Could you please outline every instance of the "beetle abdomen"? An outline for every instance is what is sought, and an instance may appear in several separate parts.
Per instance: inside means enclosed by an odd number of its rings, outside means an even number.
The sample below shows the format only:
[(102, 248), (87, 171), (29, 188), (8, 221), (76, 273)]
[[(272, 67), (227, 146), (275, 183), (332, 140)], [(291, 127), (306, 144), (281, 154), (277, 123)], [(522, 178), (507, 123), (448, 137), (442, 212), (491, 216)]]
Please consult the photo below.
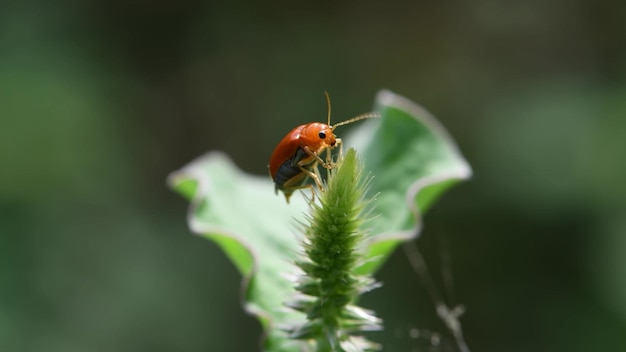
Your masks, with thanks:
[[(277, 188), (281, 189), (284, 184), (295, 177), (296, 177), (303, 173), (298, 164), (303, 158), (307, 157), (306, 152), (302, 148), (298, 148), (295, 154), (280, 165), (274, 177), (274, 181), (277, 187)], [(304, 177), (302, 181), (299, 185), (304, 185), (309, 177)]]

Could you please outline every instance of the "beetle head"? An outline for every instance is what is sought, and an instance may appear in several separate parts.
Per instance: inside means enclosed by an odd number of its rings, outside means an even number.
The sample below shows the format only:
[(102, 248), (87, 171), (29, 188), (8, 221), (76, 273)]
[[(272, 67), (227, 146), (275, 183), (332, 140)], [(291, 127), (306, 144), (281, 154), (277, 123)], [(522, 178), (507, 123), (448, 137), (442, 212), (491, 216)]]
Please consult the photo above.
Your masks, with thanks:
[(306, 146), (310, 149), (317, 152), (324, 148), (330, 147), (334, 147), (336, 144), (336, 137), (333, 131), (335, 129), (327, 124), (315, 122), (309, 124), (302, 130), (301, 135), (301, 145)]

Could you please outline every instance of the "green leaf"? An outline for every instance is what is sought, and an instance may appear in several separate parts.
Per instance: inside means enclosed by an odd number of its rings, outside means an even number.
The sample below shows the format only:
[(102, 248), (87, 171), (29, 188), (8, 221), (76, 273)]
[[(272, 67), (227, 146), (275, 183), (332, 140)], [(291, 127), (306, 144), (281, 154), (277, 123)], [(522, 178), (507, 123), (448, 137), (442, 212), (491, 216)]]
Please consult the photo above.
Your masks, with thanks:
[(471, 168), (461, 154), (453, 140), (439, 122), (427, 111), (413, 102), (384, 89), (378, 93), (376, 100), (376, 109), (383, 117), (382, 121), (370, 121), (364, 124), (353, 135), (346, 137), (346, 144), (362, 152), (362, 159), (365, 163), (365, 171), (370, 173), (373, 177), (370, 191), (377, 196), (372, 213), (376, 218), (370, 230), (374, 235), (368, 249), (370, 258), (376, 258), (380, 260), (370, 261), (359, 270), (363, 273), (369, 273), (376, 270), (399, 243), (416, 237), (422, 227), (422, 215), (443, 192), (455, 184), (471, 176)]
[(291, 282), (284, 277), (290, 273), (291, 263), (295, 260), (297, 247), (297, 225), (294, 219), (302, 219), (302, 214), (307, 210), (307, 203), (302, 197), (294, 196), (288, 206), (283, 196), (275, 196), (273, 183), (266, 178), (247, 175), (240, 171), (224, 153), (211, 152), (194, 161), (182, 169), (170, 175), (169, 182), (172, 187), (191, 200), (188, 216), (188, 222), (192, 231), (216, 242), (223, 250), (243, 276), (243, 305), (248, 312), (258, 317), (268, 335), (265, 344), (267, 350), (288, 351), (293, 343), (287, 339), (287, 335), (276, 328), (278, 324), (299, 318), (299, 314), (283, 308), (283, 303), (288, 300), (295, 291)]
[[(295, 294), (294, 283), (287, 277), (295, 271), (294, 261), (299, 251), (300, 226), (308, 209), (307, 200), (297, 191), (288, 205), (281, 194), (275, 196), (273, 183), (269, 178), (246, 175), (236, 168), (224, 154), (211, 152), (170, 175), (169, 185), (191, 201), (188, 217), (189, 226), (193, 232), (215, 241), (224, 251), (244, 277), (243, 298), (245, 310), (259, 318), (267, 334), (265, 349), (269, 351), (299, 351), (297, 343), (288, 339), (283, 329), (292, 323), (303, 321), (303, 315), (283, 306)], [(345, 147), (355, 147), (365, 165), (365, 172), (372, 175), (371, 191), (378, 199), (373, 203), (371, 213), (374, 217), (366, 231), (371, 236), (367, 253), (370, 260), (359, 270), (361, 274), (374, 272), (398, 244), (417, 236), (422, 222), (421, 215), (448, 187), (472, 175), (470, 168), (447, 133), (431, 115), (411, 101), (387, 91), (382, 91), (377, 95), (376, 108), (384, 117), (378, 121), (370, 121), (344, 140)]]

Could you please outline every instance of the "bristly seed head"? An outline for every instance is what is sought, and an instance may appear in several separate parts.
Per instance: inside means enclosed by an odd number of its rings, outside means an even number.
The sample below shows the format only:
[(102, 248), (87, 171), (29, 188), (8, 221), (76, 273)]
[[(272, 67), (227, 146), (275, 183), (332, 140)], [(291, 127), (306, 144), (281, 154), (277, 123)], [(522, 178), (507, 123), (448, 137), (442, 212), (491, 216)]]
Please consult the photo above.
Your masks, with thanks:
[(300, 326), (290, 329), (290, 336), (295, 339), (307, 340), (314, 345), (314, 351), (371, 351), (378, 350), (379, 346), (359, 336), (353, 335), (364, 331), (381, 330), (381, 322), (372, 312), (353, 305), (360, 294), (376, 287), (375, 281), (369, 276), (359, 276), (354, 273), (358, 265), (364, 262), (364, 254), (361, 250), (365, 235), (360, 231), (367, 202), (364, 198), (367, 183), (362, 180), (362, 168), (356, 156), (356, 152), (351, 149), (346, 155), (330, 172), (326, 189), (321, 195), (319, 204), (314, 204), (305, 229), (304, 257), (296, 262), (303, 273), (298, 280), (296, 288), (301, 294), (286, 305), (306, 314), (308, 321)]

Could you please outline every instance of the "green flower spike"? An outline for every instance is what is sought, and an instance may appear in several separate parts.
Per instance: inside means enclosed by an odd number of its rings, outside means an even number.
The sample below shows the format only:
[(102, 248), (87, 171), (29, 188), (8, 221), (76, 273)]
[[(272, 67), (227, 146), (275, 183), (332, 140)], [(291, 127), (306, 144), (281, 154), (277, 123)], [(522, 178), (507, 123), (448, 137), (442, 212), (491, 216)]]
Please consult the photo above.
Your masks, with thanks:
[[(295, 271), (287, 263), (299, 263), (306, 274), (309, 260), (303, 260), (298, 253), (308, 251), (300, 249), (298, 223), (307, 223), (305, 214), (309, 212), (308, 201), (297, 192), (287, 205), (282, 196), (274, 195), (273, 184), (269, 178), (246, 175), (239, 171), (225, 155), (213, 152), (194, 161), (169, 176), (169, 185), (191, 201), (188, 216), (191, 231), (212, 240), (221, 247), (244, 277), (243, 290), (243, 302), (245, 309), (259, 319), (265, 331), (263, 349), (267, 351), (302, 351), (304, 342), (292, 339), (284, 329), (302, 321), (301, 329), (294, 330), (306, 335), (306, 316), (300, 311), (310, 313), (304, 303), (299, 307), (293, 297), (300, 297), (295, 284), (286, 277)], [(361, 259), (349, 259), (358, 265), (354, 277), (366, 277), (374, 272), (400, 243), (416, 237), (422, 224), (421, 216), (447, 188), (471, 176), (471, 169), (447, 133), (433, 117), (414, 103), (389, 91), (381, 91), (376, 98), (376, 109), (384, 118), (365, 122), (352, 134), (343, 138), (345, 146), (355, 148), (364, 164), (364, 174), (372, 176), (365, 199), (377, 194), (376, 201), (369, 205), (368, 211), (372, 216), (363, 235), (365, 256)], [(339, 342), (345, 350), (362, 351), (370, 345), (365, 341), (355, 338)], [(378, 323), (367, 311), (353, 309), (351, 301), (344, 306), (352, 316), (346, 315), (346, 319), (356, 316), (367, 317), (375, 327)], [(306, 280), (301, 279), (297, 287), (302, 293), (316, 288), (306, 286)], [(349, 287), (358, 290), (368, 286), (371, 282), (367, 281)], [(285, 302), (291, 302), (298, 310), (285, 308)], [(359, 322), (355, 327), (366, 327)]]
[(361, 177), (362, 167), (357, 160), (355, 149), (350, 149), (345, 158), (338, 161), (336, 168), (330, 171), (327, 186), (320, 196), (320, 204), (312, 204), (312, 214), (305, 229), (304, 249), (301, 258), (295, 262), (303, 273), (298, 277), (296, 289), (301, 293), (288, 306), (306, 314), (307, 322), (293, 329), (290, 336), (312, 342), (312, 349), (316, 351), (355, 351), (377, 350), (378, 346), (358, 336), (353, 336), (354, 333), (381, 329), (380, 321), (370, 312), (354, 305), (359, 295), (376, 287), (372, 277), (354, 274), (356, 267), (361, 264), (364, 258), (363, 248), (366, 235), (360, 231), (364, 221), (364, 213), (367, 203), (364, 199), (366, 188)]

